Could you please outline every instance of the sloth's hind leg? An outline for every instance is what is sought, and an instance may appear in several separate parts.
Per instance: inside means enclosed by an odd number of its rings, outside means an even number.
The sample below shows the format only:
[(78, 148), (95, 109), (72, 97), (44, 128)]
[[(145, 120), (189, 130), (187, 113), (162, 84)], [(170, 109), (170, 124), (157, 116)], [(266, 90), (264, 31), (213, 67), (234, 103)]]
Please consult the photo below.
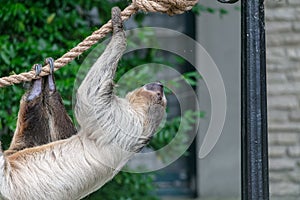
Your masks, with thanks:
[(45, 78), (44, 95), (44, 101), (46, 109), (47, 109), (49, 121), (50, 135), (51, 141), (55, 141), (57, 140), (69, 138), (77, 132), (75, 127), (72, 122), (71, 118), (68, 115), (63, 103), (60, 93), (56, 90), (54, 74), (53, 75), (54, 69), (54, 60), (51, 58), (47, 58), (45, 63), (49, 64), (50, 68), (50, 74)]
[[(43, 102), (42, 88), (43, 86), (43, 78), (39, 78), (41, 79), (33, 80), (32, 84), (31, 89), (23, 95), (20, 102), (20, 106), (18, 115), (17, 126), (11, 143), (9, 149), (4, 153), (7, 155), (21, 150), (27, 148), (36, 146), (41, 144), (45, 144), (49, 142), (49, 138), (47, 136), (49, 133), (48, 121), (47, 112), (44, 107)], [(39, 72), (42, 66), (40, 65), (35, 65), (37, 72)]]

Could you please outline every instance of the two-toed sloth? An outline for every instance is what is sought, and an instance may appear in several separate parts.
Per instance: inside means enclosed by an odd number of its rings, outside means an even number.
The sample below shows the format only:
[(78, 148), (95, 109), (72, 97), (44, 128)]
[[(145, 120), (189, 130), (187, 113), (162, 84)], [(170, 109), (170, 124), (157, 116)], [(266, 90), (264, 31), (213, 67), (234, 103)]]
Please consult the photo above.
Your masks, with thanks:
[(150, 83), (127, 94), (126, 98), (119, 98), (114, 93), (114, 85), (113, 80), (118, 63), (126, 47), (126, 40), (122, 25), (120, 10), (113, 7), (112, 14), (113, 36), (106, 49), (90, 70), (77, 91), (77, 99), (75, 107), (75, 114), (80, 127), (77, 133), (63, 106), (60, 96), (56, 91), (52, 75), (42, 79), (34, 81), (33, 85), (29, 92), (24, 95), (21, 102), (17, 127), (12, 143), (8, 151), (0, 154), (0, 199), (22, 200), (27, 199), (75, 200), (80, 199), (99, 188), (113, 177), (124, 165), (132, 155), (146, 145), (159, 125), (165, 113), (166, 101), (163, 91), (163, 86), (159, 83)]
[[(37, 146), (49, 143), (55, 141), (68, 138), (77, 133), (76, 129), (66, 111), (59, 93), (56, 89), (53, 72), (54, 67), (52, 58), (47, 58), (45, 63), (49, 64), (51, 72), (50, 75), (40, 79), (34, 80), (31, 89), (22, 96), (18, 116), (17, 127), (9, 149), (4, 152), (7, 156), (23, 149)], [(43, 65), (35, 65), (38, 70)]]

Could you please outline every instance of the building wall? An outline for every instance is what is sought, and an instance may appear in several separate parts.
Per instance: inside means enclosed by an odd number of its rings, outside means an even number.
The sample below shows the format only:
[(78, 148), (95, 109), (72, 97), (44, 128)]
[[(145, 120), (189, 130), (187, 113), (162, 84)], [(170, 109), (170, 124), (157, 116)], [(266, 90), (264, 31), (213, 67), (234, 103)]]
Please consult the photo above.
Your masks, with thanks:
[[(229, 198), (240, 199), (241, 183), (240, 173), (241, 173), (241, 153), (240, 110), (240, 56), (240, 12), (236, 7), (240, 4), (230, 5), (222, 4), (216, 1), (208, 0), (200, 0), (201, 4), (215, 9), (222, 8), (228, 9), (228, 13), (221, 18), (218, 14), (202, 13), (197, 19), (196, 28), (197, 36), (197, 40), (209, 54), (216, 64), (221, 74), (225, 87), (227, 99), (227, 113), (224, 127), (219, 140), (212, 151), (203, 159), (197, 158), (198, 164), (198, 192), (200, 199), (204, 198), (225, 199)], [(200, 109), (206, 112), (205, 118), (200, 120), (200, 126), (198, 136), (198, 148), (202, 144), (204, 135), (206, 134), (207, 128), (210, 121), (211, 101), (205, 84), (202, 80), (199, 85), (199, 95)], [(205, 65), (199, 56), (197, 62), (197, 67), (210, 67)], [(212, 80), (215, 77), (207, 77)]]
[(266, 22), (267, 44), (267, 69), (268, 97), (268, 108), (269, 146), (270, 186), (271, 196), (281, 199), (291, 197), (299, 197), (300, 193), (300, 101), (300, 0), (266, 0)]

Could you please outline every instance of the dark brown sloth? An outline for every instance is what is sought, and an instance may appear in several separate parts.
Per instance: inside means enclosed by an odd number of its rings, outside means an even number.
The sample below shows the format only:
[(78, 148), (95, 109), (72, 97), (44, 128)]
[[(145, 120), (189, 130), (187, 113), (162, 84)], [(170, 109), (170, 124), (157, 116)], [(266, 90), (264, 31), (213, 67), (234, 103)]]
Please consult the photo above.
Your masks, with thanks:
[[(72, 125), (67, 122), (72, 128), (70, 132), (66, 133), (61, 129), (62, 133), (52, 137), (51, 122), (61, 123), (54, 118), (50, 120), (46, 118), (43, 126), (39, 125), (33, 120), (32, 128), (36, 129), (35, 125), (41, 129), (46, 131), (48, 136), (35, 140), (33, 136), (26, 136), (31, 132), (23, 133), (21, 129), (15, 132), (20, 136), (15, 136), (13, 144), (9, 150), (18, 151), (4, 156), (0, 151), (0, 199), (11, 199), (15, 200), (34, 199), (41, 200), (45, 199), (58, 200), (80, 199), (98, 189), (115, 176), (118, 172), (135, 153), (145, 146), (157, 129), (165, 113), (166, 101), (163, 91), (163, 86), (159, 83), (150, 83), (129, 93), (124, 99), (114, 95), (114, 85), (113, 81), (118, 63), (126, 47), (126, 40), (122, 25), (120, 9), (112, 8), (113, 37), (104, 52), (92, 67), (78, 89), (75, 110), (75, 114), (80, 127), (78, 133), (68, 138), (41, 145), (37, 144), (62, 138), (74, 134)], [(36, 87), (40, 89), (38, 81), (25, 97), (30, 101), (40, 98), (37, 94), (41, 94), (42, 98), (47, 101), (47, 89), (42, 92), (35, 92)], [(51, 77), (43, 79), (45, 88), (52, 88)], [(39, 110), (31, 112), (43, 112)], [(54, 116), (50, 113), (50, 118)], [(31, 142), (27, 142), (28, 137)], [(26, 148), (30, 146), (36, 147)]]
[[(53, 60), (52, 58), (47, 58), (46, 63), (50, 65), (51, 74), (40, 79), (34, 80), (30, 90), (23, 95), (20, 103), (20, 107), (18, 115), (17, 127), (10, 145), (9, 149), (5, 151), (5, 155), (9, 155), (16, 152), (24, 149), (49, 143), (55, 141), (68, 138), (77, 133), (77, 131), (66, 111), (61, 97), (59, 93), (56, 89), (53, 72), (54, 71)], [(34, 66), (39, 73), (42, 65), (38, 64)]]

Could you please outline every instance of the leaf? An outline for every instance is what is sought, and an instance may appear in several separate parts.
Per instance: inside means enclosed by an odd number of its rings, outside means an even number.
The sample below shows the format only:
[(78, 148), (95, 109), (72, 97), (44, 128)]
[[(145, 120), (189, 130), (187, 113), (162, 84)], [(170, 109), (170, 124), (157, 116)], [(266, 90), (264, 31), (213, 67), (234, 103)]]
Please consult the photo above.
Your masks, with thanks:
[(222, 17), (230, 12), (227, 11), (229, 10), (223, 9), (225, 8), (221, 8), (220, 7), (219, 12), (220, 17)]
[(47, 17), (47, 21), (46, 19), (47, 24), (51, 24), (53, 21), (56, 15), (56, 13), (52, 13), (51, 15)]
[[(10, 60), (4, 52), (2, 52), (1, 51), (0, 56), (4, 62), (5, 64), (10, 65)], [(1, 63), (0, 62), (0, 64), (1, 64)]]

